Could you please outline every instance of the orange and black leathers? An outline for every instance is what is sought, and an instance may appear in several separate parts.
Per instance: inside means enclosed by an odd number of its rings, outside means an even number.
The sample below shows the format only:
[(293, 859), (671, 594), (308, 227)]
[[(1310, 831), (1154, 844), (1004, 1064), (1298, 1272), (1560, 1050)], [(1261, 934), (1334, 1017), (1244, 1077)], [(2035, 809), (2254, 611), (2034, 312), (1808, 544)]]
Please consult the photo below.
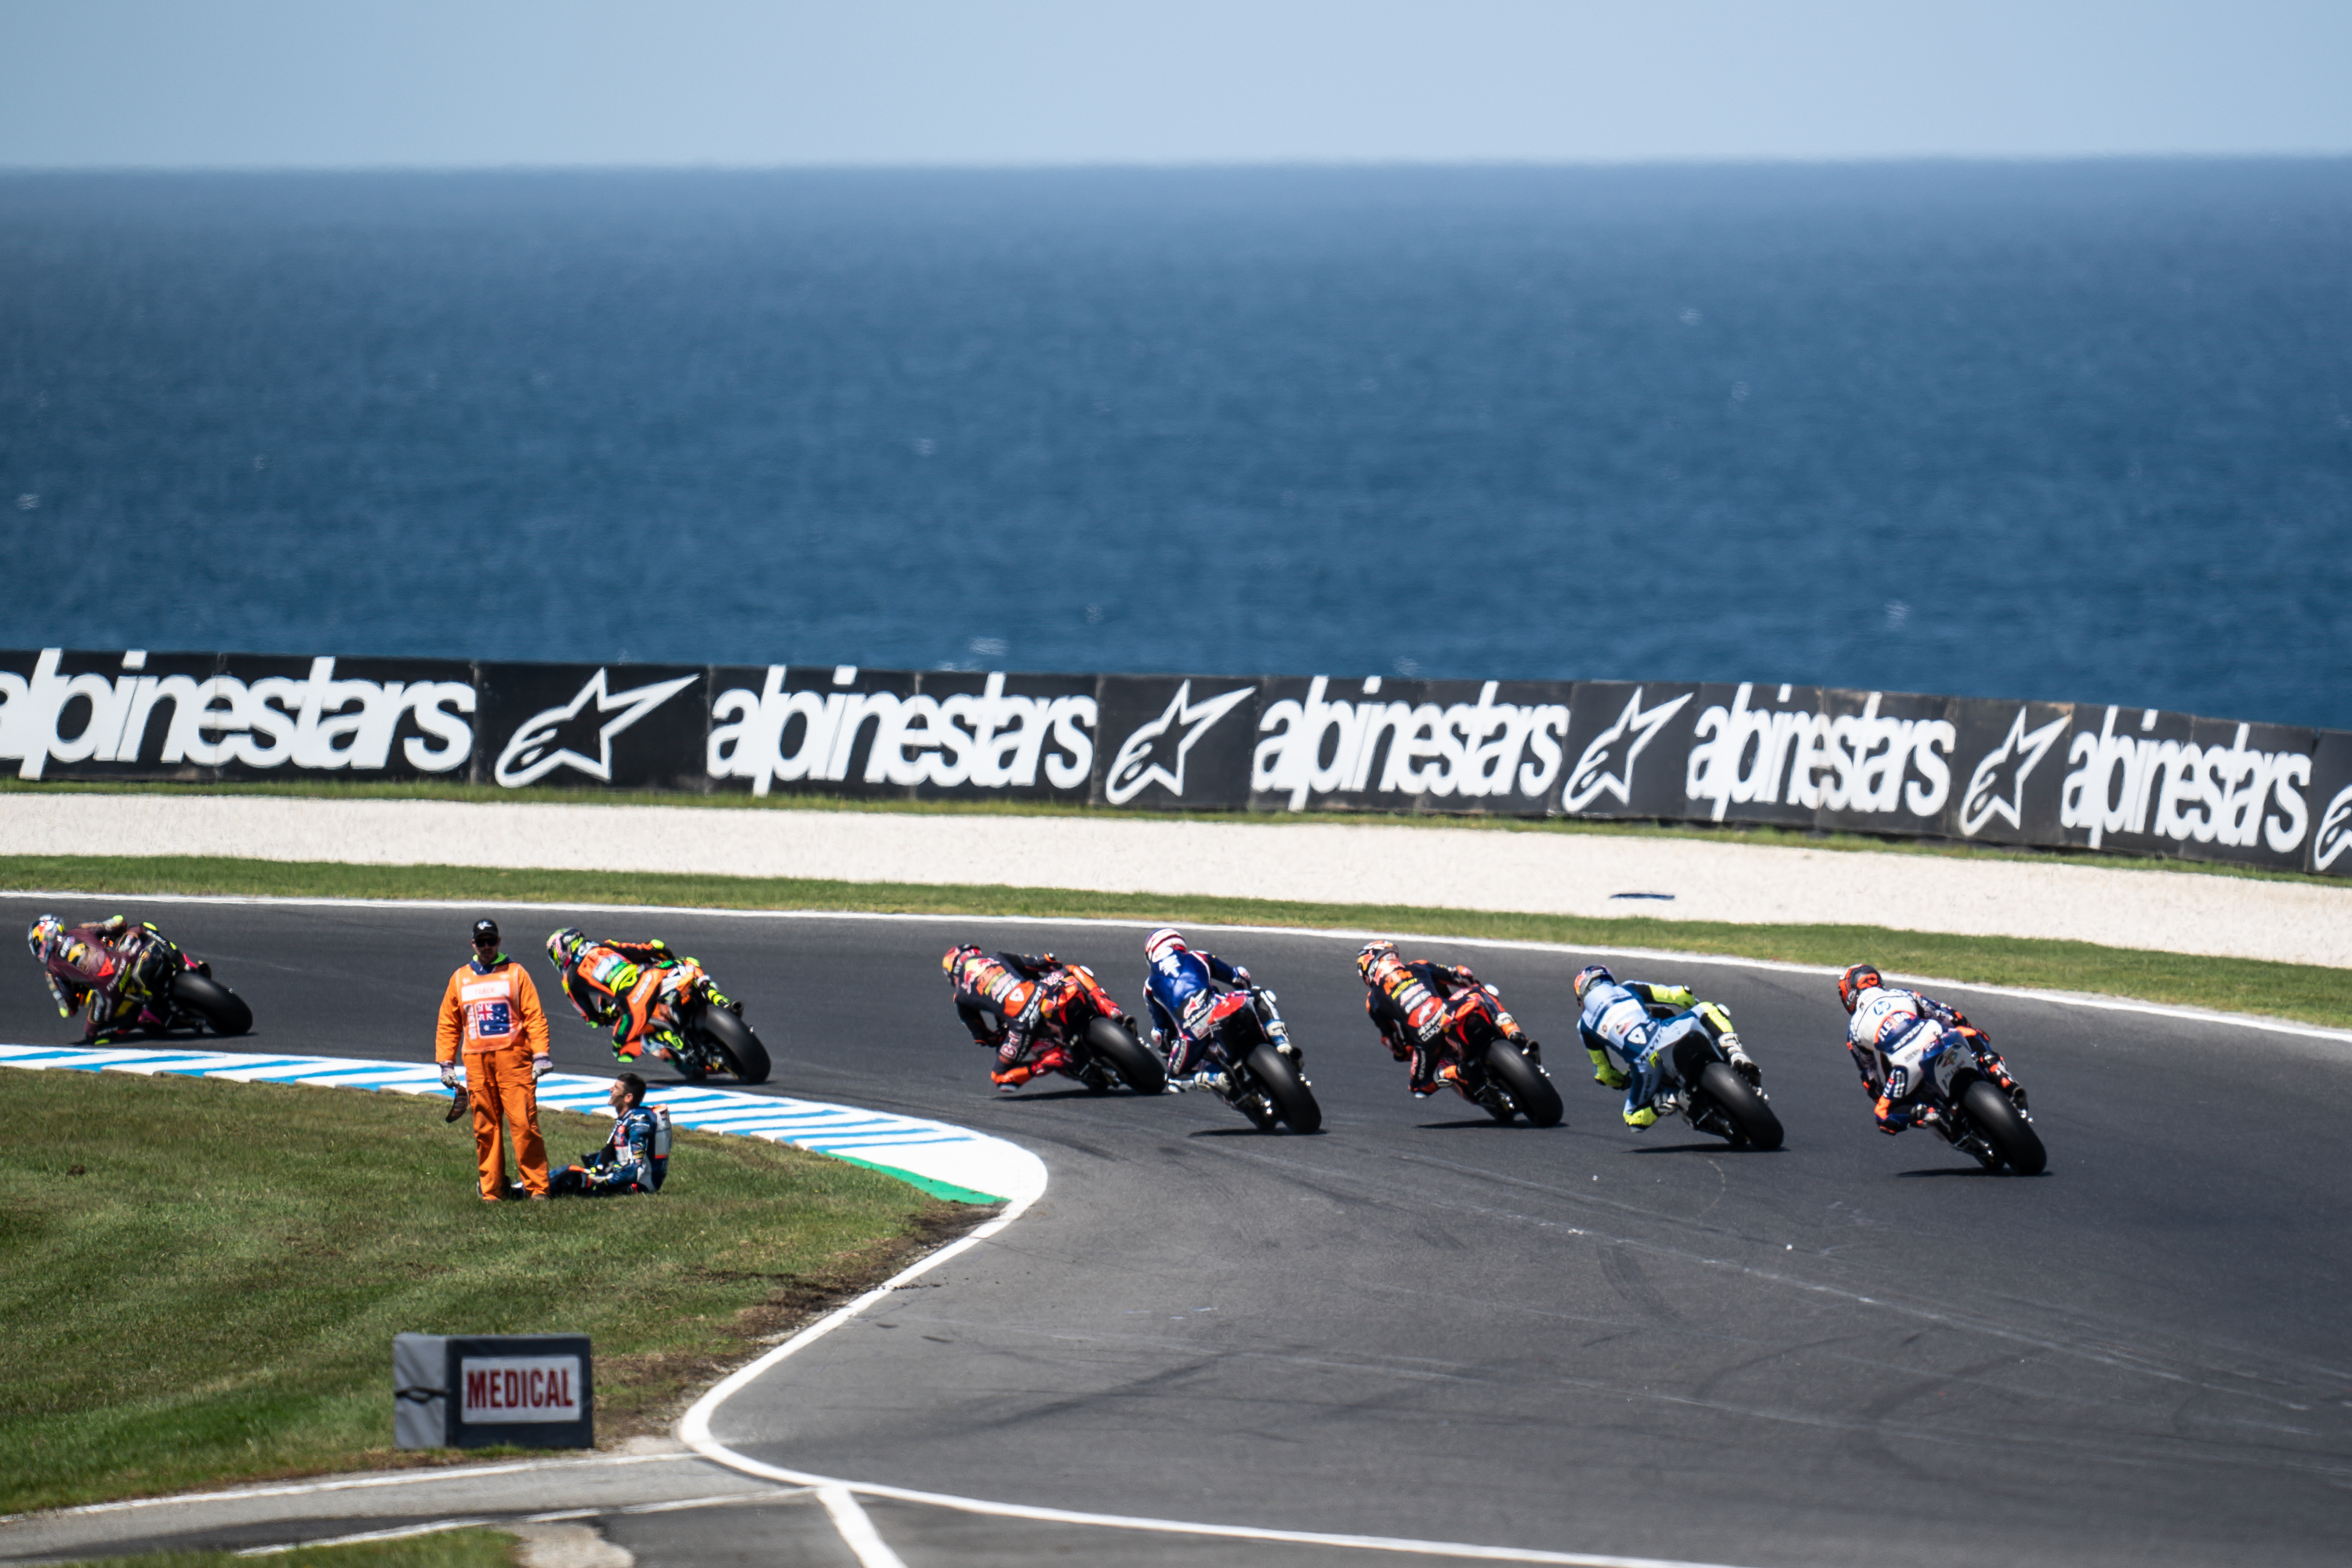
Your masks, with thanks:
[(1392, 954), (1381, 957), (1365, 974), (1367, 1012), (1395, 1059), (1410, 1062), (1409, 1086), (1414, 1093), (1426, 1093), (1433, 1086), (1442, 1065), (1491, 1031), (1516, 1042), (1527, 1038), (1515, 1019), (1494, 1000), (1467, 967), (1442, 965), (1429, 961), (1405, 961)]
[(473, 1113), (481, 1197), (493, 1202), (502, 1196), (504, 1159), (500, 1130), (510, 1128), (519, 1178), (529, 1194), (543, 1197), (549, 1187), (548, 1163), (537, 1121), (532, 1058), (549, 1053), (549, 1028), (533, 984), (521, 965), (501, 953), (488, 965), (478, 958), (457, 969), (445, 990), (436, 1035), (436, 1059), (446, 1065), (462, 1058)]
[(959, 1015), (977, 1044), (992, 1047), (998, 1052), (1000, 1070), (1008, 1070), (1027, 1062), (1040, 1032), (1053, 1032), (1074, 1000), (1085, 990), (1053, 954), (987, 953), (972, 946), (952, 953), (948, 972)]
[(641, 1057), (653, 1007), (659, 999), (661, 971), (677, 966), (678, 956), (659, 941), (639, 943), (604, 940), (584, 946), (562, 971), (565, 993), (585, 1021), (610, 1028), (615, 1055), (625, 1059)]
[(84, 1038), (91, 1044), (106, 1044), (136, 1026), (142, 1010), (171, 980), (158, 963), (165, 950), (146, 941), (151, 927), (131, 924), (120, 915), (68, 930), (61, 951), (44, 968), (62, 1017), (85, 1008)]

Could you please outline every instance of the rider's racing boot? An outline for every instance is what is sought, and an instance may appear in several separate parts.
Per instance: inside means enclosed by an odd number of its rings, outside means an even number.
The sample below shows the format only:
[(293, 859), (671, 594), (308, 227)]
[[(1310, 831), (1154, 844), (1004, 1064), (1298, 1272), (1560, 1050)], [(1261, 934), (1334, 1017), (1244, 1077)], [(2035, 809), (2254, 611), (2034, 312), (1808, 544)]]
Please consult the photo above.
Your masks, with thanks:
[(1760, 1069), (1744, 1051), (1737, 1033), (1721, 1036), (1719, 1042), (1735, 1071), (1752, 1088), (1760, 1087)]
[(1230, 1090), (1230, 1080), (1224, 1073), (1214, 1068), (1204, 1068), (1180, 1079), (1171, 1080), (1171, 1088), (1181, 1085), (1185, 1089), (1206, 1089), (1222, 1094)]
[(1587, 1047), (1587, 1050), (1594, 1068), (1594, 1081), (1611, 1089), (1619, 1090), (1625, 1089), (1631, 1080), (1629, 1075), (1615, 1066), (1606, 1051), (1597, 1047)]
[(1622, 1118), (1625, 1125), (1636, 1131), (1645, 1131), (1659, 1120), (1658, 1110), (1653, 1106), (1645, 1105), (1638, 1109), (1623, 1111)]
[(1462, 1089), (1465, 1082), (1464, 1076), (1458, 1065), (1449, 1061), (1438, 1067), (1433, 1076), (1435, 1084)]
[(992, 1071), (991, 1075), (992, 1081), (1003, 1094), (1015, 1092), (1034, 1076), (1034, 1070), (1028, 1064), (1016, 1064), (1009, 1068)]

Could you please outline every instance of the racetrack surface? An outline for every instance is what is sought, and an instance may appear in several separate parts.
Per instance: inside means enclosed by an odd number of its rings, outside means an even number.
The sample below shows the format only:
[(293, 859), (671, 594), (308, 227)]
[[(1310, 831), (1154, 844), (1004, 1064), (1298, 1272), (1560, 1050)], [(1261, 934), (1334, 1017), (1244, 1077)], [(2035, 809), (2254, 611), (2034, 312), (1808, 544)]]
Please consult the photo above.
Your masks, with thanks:
[[(1126, 1005), (1139, 1005), (1140, 927), (842, 917), (569, 917), (545, 910), (496, 911), (547, 991), (540, 939), (561, 918), (618, 935), (660, 934), (706, 961), (777, 1055), (774, 1091), (933, 1117), (1015, 1139), (1046, 1159), (1053, 1184), (1021, 1221), (764, 1376), (718, 1412), (717, 1437), (764, 1463), (859, 1481), (1099, 1513), (1739, 1564), (2330, 1563), (2352, 1557), (2352, 1352), (2344, 1345), (2351, 1184), (2337, 1156), (2352, 1100), (2352, 1051), (2338, 1041), (1955, 990), (2030, 1088), (2052, 1171), (2037, 1180), (1989, 1176), (1928, 1133), (1881, 1138), (1843, 1052), (1833, 988), (1820, 976), (1699, 961), (1628, 977), (1687, 980), (1731, 1007), (1789, 1132), (1784, 1152), (1739, 1155), (1675, 1122), (1631, 1133), (1576, 1050), (1570, 982), (1580, 956), (1468, 943), (1408, 945), (1474, 964), (1539, 1039), (1570, 1102), (1567, 1126), (1501, 1128), (1452, 1096), (1414, 1102), (1362, 1016), (1348, 939), (1245, 931), (1202, 937), (1277, 990), (1328, 1115), (1321, 1136), (1259, 1135), (1213, 1097), (1090, 1097), (1071, 1086), (997, 1098), (949, 1005), (938, 955), (961, 938), (1089, 961)], [(153, 919), (253, 1002), (256, 1049), (421, 1058), (471, 910), (100, 900)], [(971, 1517), (888, 1503), (873, 1518), (908, 1564), (1045, 1557), (1145, 1563), (1293, 1559), (1240, 1544)], [(626, 1542), (643, 1563), (703, 1562), (759, 1510), (733, 1512), (640, 1518)], [(68, 1041), (29, 964), (0, 992), (0, 1040)], [(558, 1065), (610, 1069), (603, 1041), (554, 999)], [(12, 896), (0, 903), (20, 930), (41, 905)], [(468, 1180), (468, 1152), (453, 1142), (450, 1180)], [(660, 1200), (690, 1202), (691, 1167)]]

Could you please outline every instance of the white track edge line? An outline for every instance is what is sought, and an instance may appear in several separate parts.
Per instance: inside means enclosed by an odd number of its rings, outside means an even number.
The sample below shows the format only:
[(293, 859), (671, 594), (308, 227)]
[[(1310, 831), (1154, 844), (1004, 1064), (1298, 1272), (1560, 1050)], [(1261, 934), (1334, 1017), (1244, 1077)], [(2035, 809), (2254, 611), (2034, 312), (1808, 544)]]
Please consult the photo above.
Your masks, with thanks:
[[(979, 921), (1000, 924), (1155, 929), (1165, 921), (1138, 919), (811, 910), (748, 910), (683, 906), (442, 900), (370, 900), (239, 895), (128, 894), (108, 896), (154, 902), (229, 906), (366, 908), (464, 910), (499, 909), (595, 913), (630, 913), (726, 919), (827, 920), (919, 923)], [(1465, 936), (1449, 933), (1364, 929), (1188, 922), (1192, 930), (1365, 941), (1374, 936), (1515, 951), (1630, 957), (1818, 976), (1835, 976), (1839, 967), (1683, 950)], [(1978, 994), (2266, 1031), (2352, 1045), (2352, 1030), (2095, 994), (2064, 992), (1895, 972), (1895, 977)], [(96, 896), (78, 889), (0, 889), (0, 898), (80, 898)], [(1927, 936), (1963, 933), (1910, 932)], [(1465, 910), (1465, 914), (1509, 912)]]
[(134, 1510), (161, 1506), (254, 1500), (473, 1479), (556, 1468), (692, 1461), (700, 1456), (689, 1452), (650, 1455), (595, 1455), (588, 1457), (513, 1461), (484, 1466), (455, 1465), (428, 1467), (392, 1473), (125, 1500), (0, 1516), (0, 1525), (37, 1517), (51, 1519)]
[(908, 1568), (904, 1561), (889, 1547), (850, 1490), (838, 1487), (819, 1487), (814, 1494), (844, 1542), (863, 1568)]

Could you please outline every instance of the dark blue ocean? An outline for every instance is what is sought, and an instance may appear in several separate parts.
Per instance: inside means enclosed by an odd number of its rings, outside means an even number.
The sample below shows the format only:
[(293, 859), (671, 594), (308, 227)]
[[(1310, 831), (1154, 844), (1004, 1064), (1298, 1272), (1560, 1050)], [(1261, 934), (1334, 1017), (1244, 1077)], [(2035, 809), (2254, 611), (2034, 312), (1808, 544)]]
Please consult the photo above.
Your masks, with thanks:
[(1706, 168), (0, 177), (0, 644), (1088, 670), (1741, 679), (2155, 705), (2229, 717), (2352, 725), (2352, 161)]

